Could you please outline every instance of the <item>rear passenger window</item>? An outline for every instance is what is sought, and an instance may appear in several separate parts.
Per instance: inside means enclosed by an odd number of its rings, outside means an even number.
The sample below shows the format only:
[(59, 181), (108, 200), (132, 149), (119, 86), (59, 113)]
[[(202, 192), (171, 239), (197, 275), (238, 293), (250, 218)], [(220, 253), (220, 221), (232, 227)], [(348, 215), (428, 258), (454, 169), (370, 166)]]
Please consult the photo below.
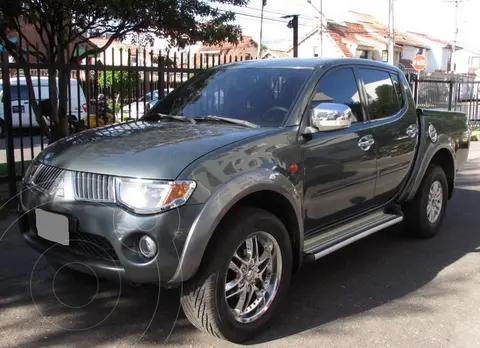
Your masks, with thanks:
[[(325, 76), (321, 78), (319, 83), (317, 86), (315, 99), (316, 101), (320, 100), (320, 103), (326, 102), (343, 104), (349, 106), (358, 122), (364, 120), (359, 92), (357, 83), (352, 68), (343, 68), (329, 73)], [(314, 103), (313, 107), (319, 104)]]
[(11, 85), (11, 100), (14, 101), (27, 101), (29, 100), (29, 96), (28, 87), (23, 85), (17, 86), (19, 85)]
[(400, 105), (400, 108), (404, 106), (404, 100), (402, 90), (402, 86), (401, 86), (398, 74), (390, 73), (395, 88), (396, 96), (397, 94), (397, 99)]
[(378, 119), (388, 117), (393, 115), (400, 111), (401, 106), (397, 98), (397, 93), (395, 89), (389, 73), (385, 71), (370, 69), (359, 69), (360, 73), (360, 76), (364, 83), (367, 98), (366, 102), (371, 119)]

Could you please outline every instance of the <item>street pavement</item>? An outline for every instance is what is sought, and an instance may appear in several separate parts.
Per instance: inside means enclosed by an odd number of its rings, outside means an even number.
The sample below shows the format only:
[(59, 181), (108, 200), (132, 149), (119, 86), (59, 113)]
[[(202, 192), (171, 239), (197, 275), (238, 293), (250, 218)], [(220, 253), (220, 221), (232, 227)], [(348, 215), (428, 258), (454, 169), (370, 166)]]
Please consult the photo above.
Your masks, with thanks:
[[(458, 176), (456, 192), (449, 204), (443, 228), (433, 240), (416, 240), (403, 235), (401, 225), (383, 231), (351, 245), (314, 263), (306, 264), (294, 277), (287, 301), (268, 330), (247, 344), (260, 347), (406, 347), (435, 347), (480, 348), (480, 161), (480, 143), (473, 143), (469, 161)], [(25, 246), (15, 227), (9, 227), (15, 218), (11, 217), (1, 222), (0, 263), (0, 347), (145, 347), (159, 346), (186, 347), (225, 347), (236, 346), (199, 332), (188, 323), (179, 305), (179, 290), (159, 290), (154, 286), (135, 287), (109, 282), (73, 282), (61, 272), (56, 277), (54, 272), (39, 255)]]

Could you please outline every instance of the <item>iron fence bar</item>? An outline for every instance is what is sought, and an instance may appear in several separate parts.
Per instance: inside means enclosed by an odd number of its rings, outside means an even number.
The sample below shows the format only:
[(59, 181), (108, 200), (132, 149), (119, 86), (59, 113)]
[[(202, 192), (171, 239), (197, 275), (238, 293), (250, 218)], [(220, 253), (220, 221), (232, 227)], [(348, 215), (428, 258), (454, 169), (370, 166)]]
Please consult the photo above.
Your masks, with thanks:
[[(29, 99), (29, 106), (28, 110), (30, 127), (29, 127), (30, 147), (30, 156), (31, 160), (33, 160), (35, 156), (34, 153), (34, 143), (32, 130), (33, 128), (32, 108), (34, 106), (30, 105), (30, 97)], [(28, 63), (30, 61), (30, 57), (28, 49), (26, 53), (26, 59)], [(28, 90), (28, 95), (30, 92), (30, 90)], [(29, 71), (31, 77), (31, 73), (29, 69)]]
[(452, 109), (452, 105), (453, 91), (454, 85), (453, 87), (453, 82), (451, 79), (449, 82), (449, 87), (448, 104), (448, 110), (451, 111)]
[(164, 96), (164, 71), (165, 73), (164, 65), (164, 61), (161, 54), (161, 50), (159, 50), (158, 53), (157, 66), (158, 82), (159, 98), (163, 98)]
[(16, 179), (15, 157), (14, 150), (14, 141), (12, 132), (13, 128), (12, 121), (12, 112), (11, 93), (9, 61), (9, 56), (6, 50), (4, 50), (2, 56), (2, 72), (4, 116), (5, 124), (6, 148), (7, 170), (9, 196), (13, 197), (17, 194)]
[[(118, 70), (120, 71), (119, 86), (118, 92), (119, 96), (120, 104), (120, 115), (122, 121), (123, 119), (123, 106), (124, 108), (123, 99), (123, 70)], [(123, 50), (124, 49), (120, 48), (120, 64), (122, 67), (123, 63)], [(115, 80), (115, 71), (112, 71), (112, 79)], [(130, 118), (130, 115), (128, 115), (128, 118)]]
[[(111, 75), (111, 86), (110, 86), (112, 97), (112, 103), (113, 113), (114, 121), (116, 118), (116, 98), (115, 87), (116, 83), (114, 73), (112, 70)], [(114, 66), (115, 62), (115, 52), (113, 47), (112, 49), (112, 63)], [(123, 113), (121, 109), (121, 107), (119, 112), (120, 116), (120, 121), (122, 121), (123, 117)], [(104, 82), (106, 85), (106, 82), (107, 70), (104, 70)], [(106, 59), (105, 57), (104, 66), (106, 63)]]
[[(41, 86), (41, 73), (40, 68), (37, 68), (37, 84), (40, 86)], [(41, 150), (45, 149), (44, 148), (44, 136), (47, 134), (43, 134), (43, 129), (41, 132), (40, 140), (41, 146)], [(42, 89), (40, 88), (39, 89), (38, 103), (41, 103), (42, 101)], [(39, 61), (39, 57), (37, 54), (36, 58), (37, 64)], [(38, 51), (38, 45), (37, 43), (36, 47), (37, 53)], [(40, 112), (40, 106), (39, 104), (39, 108), (38, 112)], [(43, 120), (43, 115), (41, 115), (40, 116)]]
[[(16, 88), (17, 94), (17, 98), (16, 103), (17, 101), (18, 117), (18, 126), (19, 126), (18, 130), (20, 134), (20, 149), (21, 171), (22, 175), (25, 171), (24, 164), (24, 151), (23, 130), (24, 132), (23, 125), (23, 115), (24, 113), (22, 109), (23, 105), (23, 96), (22, 89), (20, 83), (20, 70), (16, 68), (16, 76), (17, 84)], [(17, 58), (20, 54), (18, 44), (16, 48), (16, 52)], [(13, 111), (12, 109), (12, 126), (13, 124)], [(20, 39), (20, 47), (21, 45), (21, 37)], [(13, 129), (12, 134), (13, 136)], [(29, 105), (29, 103), (26, 104)]]

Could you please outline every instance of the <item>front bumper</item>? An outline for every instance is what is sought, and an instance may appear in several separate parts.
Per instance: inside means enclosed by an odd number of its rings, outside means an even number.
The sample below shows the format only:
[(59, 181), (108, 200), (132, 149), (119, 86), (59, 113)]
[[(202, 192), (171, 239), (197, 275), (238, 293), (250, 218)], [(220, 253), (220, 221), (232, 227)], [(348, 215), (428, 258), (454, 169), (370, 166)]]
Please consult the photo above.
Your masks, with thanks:
[[(96, 272), (99, 277), (115, 280), (119, 278), (131, 282), (141, 284), (154, 283), (165, 286), (176, 272), (188, 232), (204, 205), (188, 205), (159, 214), (147, 216), (137, 215), (113, 204), (72, 201), (55, 201), (45, 193), (31, 186), (22, 188), (19, 210), (19, 228), (27, 244), (50, 260), (73, 268), (80, 263), (87, 265)], [(35, 212), (37, 208), (68, 217), (69, 223), (68, 231), (70, 244), (65, 246), (40, 237), (37, 232)], [(158, 251), (152, 259), (147, 260), (138, 251), (138, 240), (145, 233), (157, 242)]]

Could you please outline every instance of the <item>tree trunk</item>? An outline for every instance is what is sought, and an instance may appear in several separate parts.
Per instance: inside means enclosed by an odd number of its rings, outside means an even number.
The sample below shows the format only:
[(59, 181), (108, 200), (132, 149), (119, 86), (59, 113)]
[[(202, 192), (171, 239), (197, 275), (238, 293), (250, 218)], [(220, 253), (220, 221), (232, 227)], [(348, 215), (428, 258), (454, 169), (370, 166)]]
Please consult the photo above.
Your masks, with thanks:
[(50, 116), (51, 132), (50, 143), (54, 142), (62, 137), (60, 131), (60, 121), (58, 115), (58, 104), (57, 100), (58, 96), (57, 89), (57, 79), (56, 75), (57, 75), (56, 69), (50, 68), (48, 71), (48, 84), (50, 107)]
[(35, 118), (41, 129), (42, 133), (50, 139), (51, 137), (51, 133), (49, 127), (45, 121), (42, 114), (41, 114), (40, 110), (34, 89), (32, 81), (32, 77), (29, 69), (25, 68), (24, 71), (25, 78), (28, 90), (29, 103), (35, 114)]
[(67, 117), (68, 111), (68, 90), (70, 82), (70, 71), (66, 70), (60, 70), (59, 75), (59, 96), (58, 107), (59, 129), (59, 133), (62, 138), (69, 135), (69, 117)]

